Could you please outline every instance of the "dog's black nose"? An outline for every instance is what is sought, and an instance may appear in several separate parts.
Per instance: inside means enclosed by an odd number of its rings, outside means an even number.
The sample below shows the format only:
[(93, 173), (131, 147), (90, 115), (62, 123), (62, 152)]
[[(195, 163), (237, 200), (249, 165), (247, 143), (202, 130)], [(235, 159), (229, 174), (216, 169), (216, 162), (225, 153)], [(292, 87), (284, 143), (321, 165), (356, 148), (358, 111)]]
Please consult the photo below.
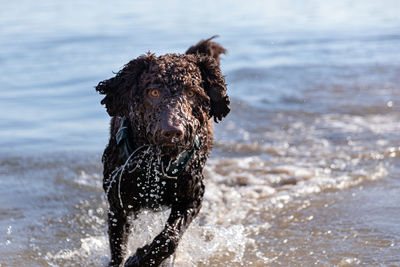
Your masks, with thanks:
[(166, 129), (162, 130), (161, 134), (163, 141), (168, 142), (173, 142), (180, 141), (183, 137), (183, 129), (180, 127), (174, 126), (170, 126)]

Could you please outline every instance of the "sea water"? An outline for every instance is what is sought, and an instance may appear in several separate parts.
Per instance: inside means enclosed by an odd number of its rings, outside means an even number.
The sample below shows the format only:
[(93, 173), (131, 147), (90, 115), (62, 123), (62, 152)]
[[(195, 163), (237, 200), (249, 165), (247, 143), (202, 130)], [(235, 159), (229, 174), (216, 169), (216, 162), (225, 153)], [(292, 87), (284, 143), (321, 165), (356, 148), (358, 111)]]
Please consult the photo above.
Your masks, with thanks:
[[(175, 266), (400, 266), (400, 86), (400, 3), (396, 1), (247, 1), (165, 1), (160, 3), (139, 1), (108, 2), (104, 1), (25, 1), (2, 2), (0, 17), (0, 266), (106, 266), (110, 258), (106, 222), (107, 206), (102, 188), (101, 154), (108, 140), (109, 118), (94, 88), (99, 81), (112, 77), (127, 61), (149, 51), (159, 55), (170, 52), (181, 53), (201, 39), (220, 34), (217, 40), (230, 51), (221, 61), (231, 99), (231, 114), (215, 127), (214, 149), (205, 169), (206, 192), (201, 212), (185, 233), (175, 254)], [(134, 222), (128, 249), (130, 253), (152, 240), (161, 230), (168, 215), (168, 210), (159, 213), (145, 212)]]

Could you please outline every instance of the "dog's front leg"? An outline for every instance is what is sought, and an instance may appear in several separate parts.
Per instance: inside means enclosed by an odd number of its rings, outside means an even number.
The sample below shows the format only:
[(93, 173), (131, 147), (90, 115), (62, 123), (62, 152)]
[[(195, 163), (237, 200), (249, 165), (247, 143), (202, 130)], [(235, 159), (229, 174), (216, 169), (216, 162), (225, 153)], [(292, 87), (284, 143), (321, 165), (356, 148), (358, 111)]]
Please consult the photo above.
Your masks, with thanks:
[(111, 252), (111, 260), (109, 264), (110, 267), (118, 267), (121, 263), (123, 259), (123, 254), (126, 246), (127, 238), (129, 230), (129, 226), (127, 223), (127, 216), (121, 211), (116, 211), (114, 212), (110, 210), (108, 213), (108, 228), (109, 240)]
[[(185, 192), (178, 197), (176, 202), (172, 205), (171, 213), (163, 230), (150, 244), (138, 249), (135, 254), (128, 259), (125, 264), (125, 267), (150, 266), (158, 266), (167, 258), (174, 253), (178, 245), (180, 239), (184, 232), (195, 217), (196, 217), (200, 210), (204, 192), (204, 186), (201, 178), (199, 179), (195, 185), (187, 188)], [(185, 190), (182, 186), (181, 189)]]

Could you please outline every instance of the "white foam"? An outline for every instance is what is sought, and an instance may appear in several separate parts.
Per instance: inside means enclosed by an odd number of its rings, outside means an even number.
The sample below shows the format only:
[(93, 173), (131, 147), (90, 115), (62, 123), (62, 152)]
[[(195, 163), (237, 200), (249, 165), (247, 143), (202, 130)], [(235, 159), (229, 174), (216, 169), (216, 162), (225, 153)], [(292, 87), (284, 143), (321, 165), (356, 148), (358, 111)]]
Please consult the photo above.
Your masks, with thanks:
[(49, 252), (46, 254), (45, 258), (50, 266), (78, 266), (78, 263), (81, 263), (81, 266), (107, 266), (110, 257), (108, 250), (108, 241), (106, 240), (106, 236), (94, 236), (81, 239), (81, 247), (74, 249), (65, 249), (55, 253), (54, 254)]
[[(180, 267), (193, 266), (197, 266), (200, 264), (209, 265), (211, 264), (210, 259), (213, 259), (212, 264), (227, 264), (227, 262), (236, 263), (240, 263), (242, 262), (246, 246), (250, 239), (247, 236), (245, 227), (242, 225), (234, 225), (227, 227), (219, 225), (214, 225), (200, 226), (196, 223), (190, 227), (183, 237), (177, 251), (175, 261), (175, 266)], [(230, 255), (229, 261), (220, 259), (217, 258), (225, 256)]]
[(398, 115), (394, 114), (393, 115), (389, 114), (381, 115), (373, 114), (361, 116), (344, 114), (346, 115), (339, 115), (331, 114), (327, 114), (322, 116), (317, 121), (318, 125), (320, 123), (323, 127), (330, 128), (334, 129), (334, 132), (351, 133), (359, 133), (367, 131), (377, 134), (393, 133), (400, 132), (400, 127)]
[(102, 175), (101, 177), (99, 173), (90, 173), (90, 174), (83, 170), (82, 169), (79, 173), (79, 175), (75, 177), (74, 181), (78, 184), (84, 186), (99, 188), (103, 187), (102, 186)]

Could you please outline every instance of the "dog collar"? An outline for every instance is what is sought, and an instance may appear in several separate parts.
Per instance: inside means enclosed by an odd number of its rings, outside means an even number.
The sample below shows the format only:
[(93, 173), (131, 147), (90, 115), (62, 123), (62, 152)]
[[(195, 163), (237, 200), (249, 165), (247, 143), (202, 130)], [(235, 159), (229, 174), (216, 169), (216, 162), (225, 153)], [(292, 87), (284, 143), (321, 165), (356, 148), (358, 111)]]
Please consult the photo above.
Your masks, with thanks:
[[(193, 156), (194, 152), (200, 148), (200, 142), (197, 134), (195, 137), (194, 146), (191, 150), (187, 151), (181, 153), (176, 160), (172, 161), (170, 157), (166, 156), (162, 157), (160, 166), (161, 170), (161, 178), (170, 179), (176, 179), (183, 172), (192, 156)], [(147, 147), (150, 146), (144, 146), (139, 149), (133, 150), (132, 148), (133, 146), (131, 142), (132, 138), (130, 138), (129, 125), (129, 121), (124, 117), (120, 117), (120, 126), (117, 132), (116, 137), (116, 141), (122, 157), (125, 163), (131, 159), (133, 159)], [(139, 168), (139, 164), (134, 168)]]

